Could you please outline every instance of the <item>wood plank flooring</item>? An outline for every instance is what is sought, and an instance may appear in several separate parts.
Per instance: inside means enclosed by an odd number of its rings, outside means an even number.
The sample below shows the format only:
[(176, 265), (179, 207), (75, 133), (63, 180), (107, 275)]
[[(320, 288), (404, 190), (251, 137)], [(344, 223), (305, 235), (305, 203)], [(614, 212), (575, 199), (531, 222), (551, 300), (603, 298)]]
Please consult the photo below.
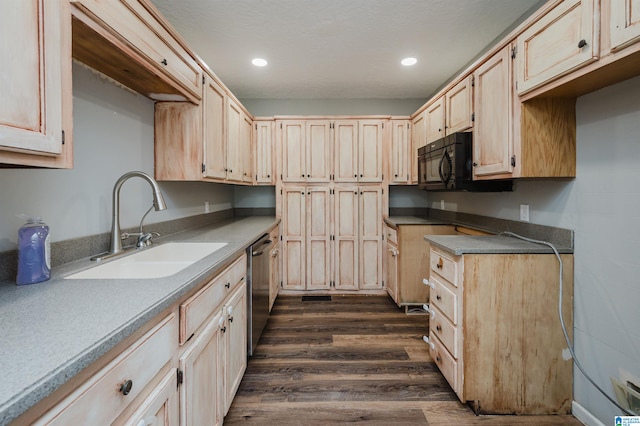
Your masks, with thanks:
[(277, 300), (268, 323), (253, 356), (225, 421), (225, 425), (244, 424), (269, 425), (315, 425), (360, 423), (374, 425), (581, 425), (572, 416), (476, 416), (466, 405), (461, 404), (431, 359), (422, 336), (428, 333), (428, 318), (424, 315), (407, 315), (393, 304), (390, 298), (382, 296), (333, 296), (331, 301), (302, 301), (300, 296), (280, 296)]

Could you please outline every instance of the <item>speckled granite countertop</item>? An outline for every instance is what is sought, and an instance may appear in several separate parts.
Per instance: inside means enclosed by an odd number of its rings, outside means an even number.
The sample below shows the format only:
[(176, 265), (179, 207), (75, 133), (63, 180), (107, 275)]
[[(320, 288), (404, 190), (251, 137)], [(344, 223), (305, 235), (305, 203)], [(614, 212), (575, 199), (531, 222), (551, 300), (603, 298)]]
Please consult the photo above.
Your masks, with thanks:
[(164, 278), (133, 280), (66, 280), (64, 277), (96, 264), (87, 259), (67, 264), (53, 270), (51, 281), (27, 286), (18, 286), (10, 282), (0, 282), (0, 364), (3, 368), (3, 382), (0, 388), (0, 425), (5, 425), (37, 403), (165, 309), (177, 301), (205, 279), (242, 253), (250, 244), (277, 225), (279, 220), (272, 217), (248, 217), (226, 220), (209, 226), (192, 229), (157, 239), (157, 244), (172, 241), (199, 242), (228, 242), (226, 246), (177, 273)]
[[(549, 246), (533, 243), (521, 240), (514, 237), (494, 235), (486, 236), (448, 235), (427, 235), (423, 238), (431, 244), (455, 255), (472, 254), (537, 254), (554, 253)], [(572, 249), (567, 247), (555, 246), (560, 253), (573, 253)]]

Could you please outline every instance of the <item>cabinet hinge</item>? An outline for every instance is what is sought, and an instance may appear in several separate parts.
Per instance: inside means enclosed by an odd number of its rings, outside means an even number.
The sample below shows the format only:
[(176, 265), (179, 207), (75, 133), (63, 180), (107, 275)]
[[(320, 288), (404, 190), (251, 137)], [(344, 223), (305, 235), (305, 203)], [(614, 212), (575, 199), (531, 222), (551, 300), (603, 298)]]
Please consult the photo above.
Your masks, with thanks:
[(205, 85), (206, 83), (206, 78), (204, 74), (202, 77), (202, 84)]
[(62, 130), (61, 135), (61, 142), (64, 146), (65, 142), (65, 132), (66, 131)]
[(202, 163), (202, 168), (201, 166), (202, 172), (203, 173), (205, 173), (206, 167), (205, 168), (205, 163)]
[(281, 181), (283, 179), (283, 175), (281, 173)]
[(280, 241), (284, 240), (283, 239), (282, 235), (280, 235)]
[(281, 196), (283, 194), (283, 190), (281, 188)]
[(382, 124), (382, 129), (384, 129), (384, 122), (380, 123)]
[(475, 113), (472, 113), (471, 116), (471, 122), (474, 122), (475, 120)]
[(411, 128), (410, 127), (410, 123), (408, 121), (407, 123), (407, 129)]
[(280, 281), (280, 287), (283, 288), (283, 281)]
[(183, 383), (184, 379), (184, 375), (183, 371), (178, 369), (177, 372), (177, 387), (178, 387)]
[(472, 75), (471, 80), (471, 87), (475, 87), (475, 76)]
[(284, 128), (283, 127), (282, 123), (280, 123), (280, 129)]
[(517, 54), (517, 46), (514, 46), (511, 50), (511, 58), (514, 59), (516, 58)]
[(511, 158), (511, 166), (514, 167), (516, 166), (516, 157), (514, 154)]
[(257, 123), (254, 124), (256, 131), (257, 129)]

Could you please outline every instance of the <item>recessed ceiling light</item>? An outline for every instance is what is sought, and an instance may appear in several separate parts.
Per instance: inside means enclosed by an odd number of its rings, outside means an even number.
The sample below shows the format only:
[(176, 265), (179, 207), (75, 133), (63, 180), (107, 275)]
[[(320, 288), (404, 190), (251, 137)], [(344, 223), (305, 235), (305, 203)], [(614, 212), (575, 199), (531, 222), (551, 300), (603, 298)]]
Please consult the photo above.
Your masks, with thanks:
[(417, 59), (413, 57), (406, 57), (408, 58), (404, 58), (401, 62), (402, 65), (407, 66), (411, 66), (416, 64), (417, 63)]
[(267, 65), (268, 64), (267, 60), (260, 58), (255, 58), (251, 61), (252, 63), (252, 64), (259, 67), (263, 67)]

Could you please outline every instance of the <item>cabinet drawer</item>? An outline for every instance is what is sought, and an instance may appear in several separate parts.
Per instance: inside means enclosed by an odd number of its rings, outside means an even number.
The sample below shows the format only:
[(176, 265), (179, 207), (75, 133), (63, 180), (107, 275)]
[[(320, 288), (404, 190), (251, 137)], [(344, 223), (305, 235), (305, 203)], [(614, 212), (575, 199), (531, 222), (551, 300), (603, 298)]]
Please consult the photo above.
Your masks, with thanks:
[(437, 337), (433, 337), (432, 333), (429, 340), (430, 342), (430, 355), (445, 378), (456, 394), (459, 394), (458, 375), (458, 364), (455, 360), (444, 347)]
[(242, 254), (233, 264), (223, 271), (196, 293), (180, 305), (180, 325), (179, 344), (181, 345), (192, 336), (195, 332), (202, 324), (216, 309), (232, 291), (244, 278), (246, 274), (246, 255)]
[[(173, 83), (191, 100), (200, 100), (202, 96), (202, 72), (195, 60), (183, 46), (179, 43), (165, 26), (167, 24), (156, 17), (158, 12), (137, 0), (115, 0), (111, 1), (95, 0), (78, 0), (73, 2), (96, 17), (107, 30), (126, 42), (125, 50), (133, 50), (145, 60), (144, 66), (155, 70)], [(154, 94), (148, 94), (151, 98)]]
[(436, 335), (446, 348), (452, 354), (454, 358), (458, 359), (458, 348), (457, 344), (458, 330), (450, 321), (446, 319), (441, 311), (432, 303), (431, 309), (434, 311), (429, 320), (430, 337)]
[(456, 262), (450, 258), (435, 250), (431, 249), (430, 254), (430, 266), (431, 270), (435, 272), (444, 278), (456, 287), (458, 283), (457, 279), (458, 273), (458, 266)]
[[(175, 314), (170, 314), (158, 324), (70, 395), (37, 421), (34, 425), (103, 425), (110, 424), (139, 394), (170, 359), (177, 349), (176, 338), (178, 322)], [(126, 396), (121, 388), (129, 381), (131, 382), (130, 390)]]
[(451, 320), (454, 325), (458, 325), (457, 295), (437, 278), (436, 276), (432, 275), (429, 280), (433, 285), (430, 296), (430, 303), (441, 311), (445, 316)]
[(397, 245), (398, 240), (397, 235), (397, 230), (386, 225), (385, 230), (386, 237), (388, 241)]

